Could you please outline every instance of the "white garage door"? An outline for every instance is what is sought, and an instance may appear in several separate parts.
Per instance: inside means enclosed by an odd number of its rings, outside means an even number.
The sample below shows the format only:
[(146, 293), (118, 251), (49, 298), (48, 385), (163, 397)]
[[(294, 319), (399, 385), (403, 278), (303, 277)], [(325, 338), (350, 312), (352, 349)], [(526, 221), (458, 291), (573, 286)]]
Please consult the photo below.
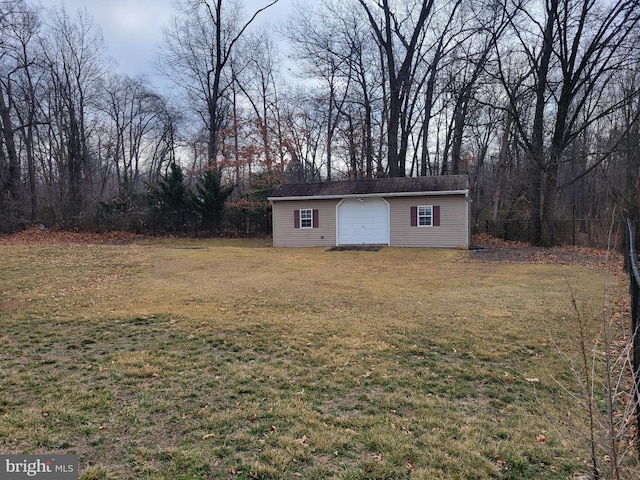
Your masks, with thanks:
[(345, 245), (378, 244), (388, 245), (389, 241), (389, 212), (387, 202), (379, 198), (372, 198), (368, 199), (350, 199), (342, 201), (339, 205), (337, 214), (338, 240), (338, 244)]

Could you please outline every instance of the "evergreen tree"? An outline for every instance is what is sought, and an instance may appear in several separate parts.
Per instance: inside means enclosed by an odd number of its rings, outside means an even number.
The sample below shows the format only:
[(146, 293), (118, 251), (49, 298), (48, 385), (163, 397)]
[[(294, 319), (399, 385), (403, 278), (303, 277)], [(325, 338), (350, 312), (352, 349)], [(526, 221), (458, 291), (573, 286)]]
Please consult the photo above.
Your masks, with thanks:
[(149, 197), (152, 207), (156, 209), (163, 217), (165, 223), (171, 231), (186, 230), (188, 222), (196, 207), (196, 203), (193, 194), (184, 182), (185, 178), (182, 168), (174, 162), (171, 162), (169, 171), (159, 179), (157, 186), (150, 187)]
[(201, 228), (211, 231), (219, 231), (226, 201), (234, 189), (234, 185), (222, 186), (220, 171), (211, 169), (206, 171), (199, 180), (196, 186), (195, 209), (201, 220)]

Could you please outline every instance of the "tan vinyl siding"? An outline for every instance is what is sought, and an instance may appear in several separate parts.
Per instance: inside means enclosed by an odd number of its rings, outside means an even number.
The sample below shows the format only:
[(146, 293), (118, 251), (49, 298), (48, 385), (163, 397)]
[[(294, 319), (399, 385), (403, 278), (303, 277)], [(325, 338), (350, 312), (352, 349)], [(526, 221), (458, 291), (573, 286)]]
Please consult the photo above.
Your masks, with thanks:
[[(340, 200), (325, 200), (299, 201), (273, 201), (273, 247), (280, 247), (334, 246), (336, 242), (336, 206)], [(302, 209), (318, 209), (318, 228), (294, 228), (294, 211)]]
[[(448, 248), (469, 247), (469, 229), (468, 204), (464, 195), (434, 195), (432, 196), (408, 197), (387, 197), (390, 207), (390, 242), (392, 246), (405, 247), (441, 247)], [(424, 227), (411, 227), (411, 206), (426, 205), (440, 206), (440, 226)]]
[[(390, 245), (398, 247), (415, 247), (468, 248), (470, 240), (469, 231), (469, 205), (464, 194), (458, 195), (434, 195), (403, 197), (384, 197), (389, 204), (390, 230)], [(340, 199), (327, 199), (323, 200), (285, 200), (273, 202), (273, 247), (297, 247), (330, 246), (336, 245), (336, 208)], [(430, 205), (440, 207), (440, 226), (424, 227), (411, 227), (411, 206)], [(294, 228), (294, 211), (303, 209), (318, 209), (318, 228)]]

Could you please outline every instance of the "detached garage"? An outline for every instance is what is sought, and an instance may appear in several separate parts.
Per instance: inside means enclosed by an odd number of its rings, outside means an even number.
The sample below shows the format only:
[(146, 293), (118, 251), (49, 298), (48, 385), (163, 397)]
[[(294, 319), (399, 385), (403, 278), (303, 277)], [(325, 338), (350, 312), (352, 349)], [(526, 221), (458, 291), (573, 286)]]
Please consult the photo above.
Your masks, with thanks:
[(468, 176), (440, 176), (432, 177), (370, 179), (297, 184), (284, 184), (278, 187), (269, 198), (273, 208), (273, 245), (277, 247), (328, 246), (351, 245), (385, 245), (407, 247), (425, 247), (468, 248), (470, 241)]

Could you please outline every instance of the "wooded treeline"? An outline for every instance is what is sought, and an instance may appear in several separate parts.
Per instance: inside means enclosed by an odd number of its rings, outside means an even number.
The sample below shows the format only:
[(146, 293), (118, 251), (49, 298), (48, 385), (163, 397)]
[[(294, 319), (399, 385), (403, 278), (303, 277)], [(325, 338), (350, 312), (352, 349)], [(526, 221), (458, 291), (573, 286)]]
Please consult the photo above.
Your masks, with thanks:
[(476, 227), (543, 246), (602, 234), (612, 221), (626, 216), (640, 220), (640, 0), (321, 0), (300, 6), (276, 29), (257, 25), (276, 1), (252, 2), (252, 11), (233, 0), (182, 0), (166, 28), (154, 67), (172, 86), (169, 92), (156, 90), (147, 79), (117, 74), (103, 43), (99, 25), (85, 13), (40, 9), (26, 0), (0, 0), (0, 232), (10, 232), (36, 222), (68, 228), (123, 228), (144, 231), (227, 231), (248, 233), (269, 231), (268, 192), (280, 182), (399, 176), (470, 174)]

